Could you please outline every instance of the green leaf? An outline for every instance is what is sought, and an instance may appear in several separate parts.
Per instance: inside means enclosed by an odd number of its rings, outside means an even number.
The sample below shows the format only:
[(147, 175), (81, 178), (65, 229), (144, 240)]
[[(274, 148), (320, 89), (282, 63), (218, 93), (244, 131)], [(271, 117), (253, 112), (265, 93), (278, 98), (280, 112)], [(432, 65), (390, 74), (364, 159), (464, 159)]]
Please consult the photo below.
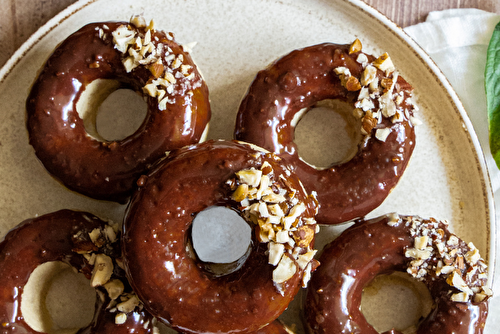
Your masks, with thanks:
[(499, 169), (500, 167), (500, 23), (498, 23), (493, 32), (487, 51), (487, 58), (485, 72), (485, 88), (487, 101), (487, 105), (489, 128), (489, 139), (491, 152)]

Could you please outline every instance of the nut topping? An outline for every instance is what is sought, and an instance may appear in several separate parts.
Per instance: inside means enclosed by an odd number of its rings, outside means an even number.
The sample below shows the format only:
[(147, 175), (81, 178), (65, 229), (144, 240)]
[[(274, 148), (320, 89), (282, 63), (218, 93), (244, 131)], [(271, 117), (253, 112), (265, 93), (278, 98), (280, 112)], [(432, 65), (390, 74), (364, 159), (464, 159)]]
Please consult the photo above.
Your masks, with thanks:
[(124, 291), (124, 285), (122, 281), (118, 279), (113, 279), (104, 284), (104, 288), (105, 288), (110, 298), (110, 299), (114, 300), (118, 298)]
[(97, 254), (94, 267), (92, 274), (91, 281), (91, 286), (94, 287), (101, 286), (107, 283), (110, 279), (113, 272), (113, 266), (112, 259), (108, 256), (104, 254)]
[(361, 43), (357, 38), (349, 48), (349, 54), (360, 52), (356, 60), (364, 69), (358, 76), (354, 76), (347, 67), (341, 66), (334, 69), (342, 84), (350, 92), (360, 91), (357, 100), (354, 104), (355, 109), (353, 113), (356, 118), (361, 120), (361, 133), (367, 137), (371, 136), (372, 131), (375, 129), (375, 138), (385, 142), (391, 131), (391, 127), (387, 126), (380, 128), (376, 126), (382, 122), (382, 116), (394, 124), (407, 120), (413, 125), (419, 124), (419, 120), (414, 117), (412, 113), (418, 109), (413, 103), (411, 97), (411, 91), (401, 89), (397, 82), (399, 76), (389, 55), (385, 53), (375, 60), (370, 63), (367, 56), (361, 52)]
[(115, 319), (116, 324), (123, 324), (127, 321), (128, 313), (132, 312), (137, 308), (142, 308), (142, 305), (136, 294), (127, 292), (123, 281), (115, 276), (115, 266), (123, 268), (121, 259), (113, 255), (118, 249), (115, 244), (120, 242), (120, 228), (119, 224), (108, 221), (106, 225), (86, 233), (83, 230), (76, 233), (72, 238), (74, 245), (73, 251), (77, 254), (81, 254), (87, 265), (92, 267), (92, 274), (90, 280), (90, 285), (96, 289), (102, 301), (104, 301), (106, 292), (111, 301), (108, 305), (109, 312), (117, 312)]
[(414, 247), (405, 249), (405, 256), (411, 260), (406, 271), (417, 279), (434, 279), (441, 276), (445, 279), (449, 286), (457, 290), (450, 295), (451, 300), (458, 302), (481, 301), (490, 296), (492, 291), (486, 286), (487, 275), (486, 266), (481, 258), (477, 249), (472, 243), (466, 244), (455, 235), (445, 232), (442, 227), (445, 222), (439, 222), (433, 219), (426, 220), (416, 217), (405, 217), (403, 221), (410, 229), (411, 235), (414, 239)]
[(313, 217), (304, 217), (307, 210), (306, 204), (295, 197), (297, 191), (289, 186), (287, 180), (281, 177), (276, 180), (273, 169), (268, 162), (264, 162), (260, 169), (252, 168), (241, 170), (235, 173), (235, 178), (226, 182), (232, 189), (231, 198), (239, 203), (242, 207), (244, 217), (257, 228), (257, 237), (260, 242), (268, 243), (268, 260), (269, 264), (276, 267), (273, 272), (273, 282), (281, 294), (281, 285), (296, 274), (299, 269), (304, 271), (304, 285), (306, 284), (312, 268), (317, 266), (307, 265), (314, 261), (313, 257), (316, 252), (309, 248), (317, 231), (317, 226)]
[(297, 268), (294, 262), (289, 256), (283, 255), (278, 265), (274, 271), (273, 272), (273, 281), (278, 284), (281, 284), (285, 282), (294, 276), (297, 270)]
[(349, 54), (356, 53), (356, 52), (360, 52), (362, 49), (362, 44), (360, 40), (356, 38), (354, 42), (351, 45), (349, 49)]
[[(195, 79), (195, 74), (193, 66), (184, 63), (184, 58), (183, 54), (175, 54), (173, 50), (168, 46), (167, 40), (173, 41), (172, 33), (167, 33), (166, 37), (158, 37), (154, 28), (154, 23), (152, 19), (148, 25), (142, 16), (133, 16), (130, 21), (130, 25), (122, 25), (115, 30), (111, 32), (111, 34), (115, 47), (123, 56), (122, 62), (126, 71), (130, 72), (139, 67), (145, 67), (150, 71), (151, 75), (150, 80), (144, 85), (143, 90), (144, 93), (158, 100), (158, 108), (166, 111), (168, 103), (175, 103), (174, 95), (189, 92), (198, 87), (201, 83), (201, 78)], [(191, 43), (181, 47), (185, 52), (189, 52), (195, 44)], [(106, 40), (109, 36), (100, 28), (99, 33), (100, 38)]]

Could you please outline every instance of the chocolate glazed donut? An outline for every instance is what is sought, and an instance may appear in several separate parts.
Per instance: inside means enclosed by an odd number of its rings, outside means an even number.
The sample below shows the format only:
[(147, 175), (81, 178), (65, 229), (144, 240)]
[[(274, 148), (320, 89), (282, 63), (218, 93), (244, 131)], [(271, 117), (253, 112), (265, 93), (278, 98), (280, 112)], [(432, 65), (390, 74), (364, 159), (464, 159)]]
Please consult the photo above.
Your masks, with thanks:
[[(357, 40), (351, 45), (321, 44), (293, 51), (257, 74), (239, 108), (234, 135), (236, 139), (253, 143), (279, 155), (290, 164), (308, 191), (316, 191), (320, 205), (317, 221), (321, 224), (336, 224), (361, 217), (380, 205), (397, 183), (407, 165), (415, 144), (414, 128), (411, 122), (414, 107), (411, 100), (412, 87), (397, 73), (387, 53), (377, 59), (361, 52), (361, 43)], [(325, 99), (337, 99), (354, 104), (354, 114), (361, 122), (361, 133), (365, 136), (352, 160), (320, 170), (300, 159), (294, 139), (294, 129), (304, 110)]]
[[(135, 188), (135, 182), (154, 162), (164, 157), (165, 152), (190, 144), (199, 142), (203, 136), (210, 118), (210, 109), (207, 87), (188, 53), (175, 42), (171, 33), (164, 33), (144, 24), (139, 18), (134, 18), (131, 24), (124, 22), (106, 22), (89, 24), (74, 33), (55, 49), (36, 80), (27, 99), (27, 126), (31, 143), (37, 156), (48, 171), (70, 189), (97, 199), (125, 202)], [(147, 115), (137, 131), (124, 139), (116, 141), (107, 141), (100, 137), (95, 128), (95, 113), (84, 117), (76, 107), (89, 83), (104, 82), (109, 94), (120, 87), (138, 91), (147, 101)], [(95, 96), (104, 94), (100, 90), (90, 95), (88, 105), (99, 104)], [(110, 88), (109, 81), (116, 85)]]
[(89, 213), (66, 210), (62, 210), (35, 218), (26, 220), (10, 231), (0, 243), (0, 333), (40, 333), (26, 324), (21, 307), (24, 288), (32, 272), (41, 264), (52, 261), (62, 261), (82, 273), (91, 280), (91, 284), (96, 287), (97, 299), (94, 319), (88, 327), (82, 329), (77, 333), (153, 333), (154, 322), (152, 316), (140, 307), (137, 296), (133, 295), (125, 278), (123, 270), (117, 266), (116, 258), (121, 257), (117, 226), (106, 223)]
[[(432, 219), (426, 220), (416, 217), (391, 214), (359, 223), (349, 228), (325, 248), (320, 258), (321, 265), (312, 278), (308, 288), (305, 307), (305, 316), (309, 333), (378, 333), (365, 319), (360, 309), (363, 288), (379, 274), (386, 274), (396, 271), (407, 272), (425, 284), (434, 300), (434, 309), (418, 325), (417, 334), (446, 333), (482, 333), (487, 315), (487, 305), (491, 290), (485, 286), (487, 278), (485, 263), (472, 243), (467, 244), (448, 231), (446, 223)], [(400, 333), (394, 329), (389, 333)]]
[[(316, 228), (314, 217), (316, 209), (315, 199), (306, 194), (299, 180), (291, 173), (279, 157), (245, 143), (226, 141), (209, 141), (202, 144), (189, 146), (174, 152), (146, 177), (139, 179), (140, 188), (131, 199), (124, 221), (123, 253), (125, 267), (131, 284), (148, 311), (164, 323), (183, 333), (247, 333), (255, 331), (273, 321), (282, 313), (298, 291), (304, 278), (314, 269), (314, 253), (311, 249)], [(239, 266), (232, 272), (216, 273), (207, 269), (207, 264), (200, 261), (190, 245), (190, 229), (193, 220), (199, 212), (214, 206), (223, 206), (240, 214), (252, 227), (252, 243), (245, 261), (238, 260)], [(265, 217), (259, 214), (259, 208), (266, 211)]]

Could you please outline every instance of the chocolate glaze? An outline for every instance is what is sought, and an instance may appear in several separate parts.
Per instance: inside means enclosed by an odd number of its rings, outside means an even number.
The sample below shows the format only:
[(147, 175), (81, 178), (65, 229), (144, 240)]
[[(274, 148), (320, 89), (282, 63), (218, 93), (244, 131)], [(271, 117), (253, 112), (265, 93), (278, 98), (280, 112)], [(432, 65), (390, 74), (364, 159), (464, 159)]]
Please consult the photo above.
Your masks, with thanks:
[(174, 152), (147, 176), (140, 180), (140, 187), (131, 200), (124, 221), (123, 251), (125, 267), (132, 286), (148, 310), (159, 320), (183, 333), (199, 333), (252, 332), (273, 321), (282, 313), (298, 291), (301, 284), (302, 270), (298, 270), (295, 275), (283, 284), (283, 296), (279, 293), (273, 283), (272, 276), (273, 266), (268, 264), (267, 245), (256, 240), (257, 227), (253, 228), (251, 251), (243, 265), (237, 271), (224, 275), (214, 275), (205, 269), (204, 265), (188, 247), (190, 226), (196, 214), (211, 206), (225, 206), (240, 212), (240, 204), (231, 200), (226, 181), (233, 177), (235, 172), (253, 167), (258, 168), (266, 161), (270, 163), (276, 176), (282, 175), (290, 187), (297, 190), (297, 198), (306, 204), (306, 217), (314, 217), (316, 203), (303, 190), (297, 178), (288, 172), (287, 166), (276, 155), (255, 150), (247, 144), (227, 141), (209, 141), (202, 144), (189, 146)]
[[(103, 227), (107, 224), (89, 213), (66, 210), (62, 210), (31, 219), (27, 219), (9, 232), (0, 243), (0, 333), (39, 333), (31, 328), (24, 320), (21, 308), (23, 290), (31, 274), (37, 266), (50, 261), (63, 261), (90, 278), (92, 267), (78, 251), (90, 250), (105, 254), (113, 258), (121, 256), (119, 242), (107, 244), (98, 250), (87, 234), (94, 229)], [(96, 310), (94, 321), (86, 328), (81, 329), (80, 333), (152, 333), (152, 325), (144, 326), (147, 321), (153, 319), (146, 311), (136, 311), (129, 313), (125, 325), (115, 325), (115, 313), (111, 313), (106, 309), (111, 301), (102, 287), (102, 293), (98, 293), (96, 303)], [(113, 278), (118, 278), (125, 282), (124, 273), (116, 264)], [(82, 230), (81, 238), (75, 236)]]
[[(407, 165), (415, 144), (414, 128), (405, 116), (401, 123), (393, 123), (384, 117), (383, 123), (373, 129), (371, 138), (360, 143), (357, 154), (350, 160), (323, 170), (318, 170), (300, 160), (294, 140), (294, 128), (292, 124), (294, 117), (301, 109), (312, 107), (316, 102), (326, 99), (338, 99), (354, 103), (359, 92), (349, 92), (341, 83), (334, 69), (340, 67), (347, 67), (353, 76), (359, 78), (363, 68), (356, 60), (360, 52), (348, 54), (349, 45), (320, 44), (291, 52), (257, 74), (240, 106), (236, 121), (235, 138), (256, 144), (281, 156), (290, 164), (308, 191), (317, 191), (320, 207), (316, 220), (321, 224), (336, 224), (363, 216), (380, 205), (397, 183)], [(406, 99), (410, 95), (411, 86), (399, 75), (396, 86), (396, 91), (404, 91), (403, 109), (408, 107)], [(374, 138), (375, 129), (382, 125), (391, 128), (391, 133), (384, 143)], [(379, 69), (377, 76), (382, 77), (383, 73)], [(374, 57), (367, 55), (369, 60), (373, 62)]]
[[(135, 181), (153, 163), (164, 156), (165, 152), (199, 141), (210, 118), (210, 109), (207, 87), (197, 70), (190, 56), (168, 35), (160, 31), (155, 31), (152, 37), (153, 43), (162, 43), (171, 48), (174, 55), (184, 55), (184, 64), (193, 66), (194, 79), (190, 79), (191, 85), (187, 85), (179, 79), (175, 85), (175, 93), (168, 98), (174, 103), (167, 103), (167, 110), (159, 111), (157, 99), (147, 96), (148, 111), (145, 120), (135, 133), (120, 141), (100, 141), (89, 136), (76, 110), (76, 103), (88, 84), (97, 79), (110, 79), (117, 80), (123, 88), (130, 88), (143, 95), (142, 88), (152, 77), (151, 73), (146, 67), (138, 67), (127, 74), (122, 62), (122, 55), (115, 49), (111, 32), (125, 22), (105, 22), (87, 25), (71, 35), (57, 47), (42, 69), (32, 88), (27, 101), (27, 127), (29, 131), (30, 143), (34, 148), (37, 156), (49, 172), (69, 188), (93, 198), (125, 202), (135, 187)], [(99, 37), (100, 29), (104, 32), (104, 38)]]
[(279, 320), (275, 320), (266, 326), (256, 331), (251, 333), (252, 334), (288, 334), (293, 333), (287, 329), (283, 323)]
[[(321, 265), (313, 275), (308, 288), (305, 307), (305, 318), (309, 333), (378, 333), (366, 320), (360, 309), (363, 288), (377, 275), (400, 271), (405, 272), (410, 259), (405, 256), (405, 249), (413, 247), (414, 239), (410, 234), (411, 227), (400, 220), (396, 226), (389, 226), (387, 217), (380, 217), (359, 223), (349, 228), (325, 248), (320, 257)], [(479, 303), (470, 302), (453, 302), (450, 298), (450, 290), (457, 290), (446, 283), (445, 275), (438, 276), (430, 272), (422, 281), (427, 285), (435, 303), (433, 310), (418, 326), (417, 333), (421, 334), (444, 333), (482, 333), (487, 314), (487, 300)], [(451, 235), (444, 225), (440, 222), (439, 227), (445, 231), (446, 240)], [(461, 241), (460, 247), (466, 247), (465, 242)], [(399, 333), (395, 329), (386, 333)]]
[(95, 317), (91, 324), (85, 328), (79, 330), (77, 334), (91, 334), (98, 333), (107, 334), (111, 333), (126, 334), (154, 334), (155, 319), (151, 315), (151, 314), (144, 310), (135, 310), (127, 314), (127, 319), (123, 324), (117, 325), (115, 322), (116, 313), (113, 313), (106, 309), (106, 308), (110, 301), (106, 302), (100, 307), (100, 311), (95, 313)]

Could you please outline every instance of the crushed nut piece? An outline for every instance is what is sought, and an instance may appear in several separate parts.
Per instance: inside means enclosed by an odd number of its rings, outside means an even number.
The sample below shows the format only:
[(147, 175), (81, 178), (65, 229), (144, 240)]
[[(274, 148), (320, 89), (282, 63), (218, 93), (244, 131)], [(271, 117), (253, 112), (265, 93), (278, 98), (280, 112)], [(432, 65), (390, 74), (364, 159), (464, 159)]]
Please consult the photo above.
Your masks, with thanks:
[(387, 138), (390, 134), (391, 132), (390, 128), (378, 128), (375, 133), (375, 137), (379, 140), (383, 142), (385, 142)]
[(277, 267), (274, 269), (273, 274), (273, 281), (278, 284), (284, 283), (285, 282), (294, 276), (297, 270), (297, 268), (293, 260), (289, 257), (285, 255), (283, 255)]
[(346, 81), (345, 86), (348, 91), (357, 91), (361, 89), (362, 88), (360, 83), (358, 79), (356, 77), (352, 76), (350, 76)]
[(127, 315), (124, 313), (118, 313), (115, 317), (115, 324), (120, 325), (125, 323), (127, 319)]
[(274, 266), (277, 266), (283, 255), (285, 251), (285, 246), (282, 244), (273, 242), (269, 242), (268, 244), (269, 256), (269, 263)]
[(108, 256), (104, 254), (97, 254), (93, 271), (92, 270), (91, 285), (93, 287), (102, 286), (108, 282), (113, 272), (113, 266), (112, 259)]
[(140, 305), (140, 302), (137, 296), (134, 294), (129, 298), (122, 302), (117, 305), (117, 309), (122, 312), (127, 313), (134, 311), (134, 309)]
[(454, 294), (450, 297), (452, 301), (457, 302), (467, 302), (469, 300), (469, 296), (468, 294), (464, 292), (459, 292), (461, 293), (456, 293)]
[(118, 298), (124, 291), (124, 285), (122, 281), (118, 279), (113, 279), (104, 284), (104, 287), (106, 290), (110, 299), (114, 300)]
[(360, 52), (362, 49), (362, 44), (360, 40), (356, 38), (349, 48), (349, 54), (356, 53), (356, 52)]
[(240, 181), (252, 187), (258, 187), (260, 183), (262, 172), (261, 170), (257, 170), (252, 168), (253, 169), (248, 169), (242, 170), (236, 173), (236, 174)]
[(447, 279), (447, 283), (452, 286), (465, 293), (468, 295), (472, 295), (473, 293), (461, 276), (457, 271), (453, 271), (453, 272)]
[(385, 72), (392, 72), (394, 69), (394, 65), (388, 53), (384, 53), (378, 58), (373, 62), (374, 66)]
[(360, 81), (362, 86), (368, 86), (371, 82), (375, 80), (377, 73), (377, 71), (375, 67), (371, 65), (368, 65), (364, 70), (361, 76), (361, 80)]

